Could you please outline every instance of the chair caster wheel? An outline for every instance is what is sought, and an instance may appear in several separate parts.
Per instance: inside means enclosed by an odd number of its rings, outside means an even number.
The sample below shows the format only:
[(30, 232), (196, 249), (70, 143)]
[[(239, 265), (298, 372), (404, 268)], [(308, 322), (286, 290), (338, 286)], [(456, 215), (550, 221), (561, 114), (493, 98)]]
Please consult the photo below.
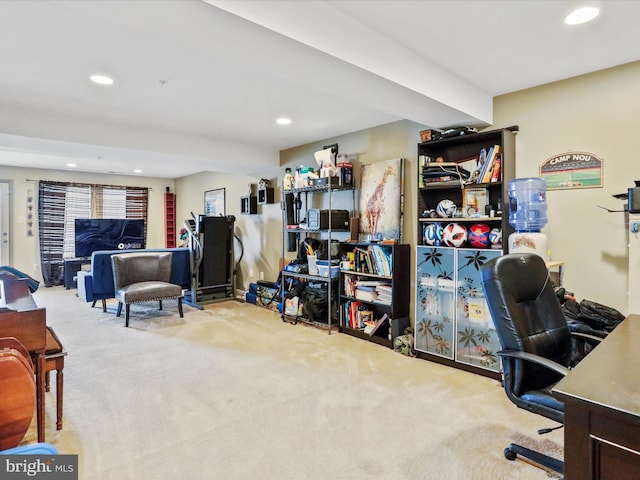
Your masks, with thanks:
[(508, 448), (505, 448), (503, 452), (506, 459), (512, 461), (513, 461), (517, 458), (517, 454), (507, 447)]

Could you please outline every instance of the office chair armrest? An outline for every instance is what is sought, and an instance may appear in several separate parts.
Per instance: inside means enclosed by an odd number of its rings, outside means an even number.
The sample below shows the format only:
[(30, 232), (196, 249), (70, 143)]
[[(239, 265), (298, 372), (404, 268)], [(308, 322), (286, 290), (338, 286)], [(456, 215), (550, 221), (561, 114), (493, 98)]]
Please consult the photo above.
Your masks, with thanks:
[(560, 364), (546, 358), (533, 354), (527, 352), (515, 351), (500, 351), (496, 353), (502, 357), (509, 357), (523, 360), (532, 362), (554, 371), (564, 376), (568, 375), (569, 369)]
[(576, 339), (584, 340), (588, 342), (592, 342), (598, 344), (604, 339), (602, 338), (594, 335), (578, 332), (571, 331), (571, 336), (578, 338)]

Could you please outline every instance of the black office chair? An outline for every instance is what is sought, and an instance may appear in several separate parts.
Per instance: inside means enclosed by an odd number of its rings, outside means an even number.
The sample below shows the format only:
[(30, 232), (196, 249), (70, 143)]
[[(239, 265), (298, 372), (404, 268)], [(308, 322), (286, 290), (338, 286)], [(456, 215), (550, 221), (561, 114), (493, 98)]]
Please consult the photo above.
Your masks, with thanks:
[[(544, 260), (540, 256), (529, 253), (517, 253), (498, 257), (484, 264), (480, 272), (485, 296), (501, 345), (502, 375), (503, 385), (508, 398), (519, 407), (541, 415), (562, 424), (564, 419), (564, 404), (552, 396), (551, 389), (569, 371), (575, 358), (572, 335), (589, 342), (599, 342), (601, 338), (570, 331), (557, 296), (554, 291)], [(556, 472), (563, 473), (563, 461), (515, 444), (511, 444), (504, 451), (505, 458), (513, 461), (519, 455)], [(546, 433), (559, 427), (543, 429), (537, 433)]]

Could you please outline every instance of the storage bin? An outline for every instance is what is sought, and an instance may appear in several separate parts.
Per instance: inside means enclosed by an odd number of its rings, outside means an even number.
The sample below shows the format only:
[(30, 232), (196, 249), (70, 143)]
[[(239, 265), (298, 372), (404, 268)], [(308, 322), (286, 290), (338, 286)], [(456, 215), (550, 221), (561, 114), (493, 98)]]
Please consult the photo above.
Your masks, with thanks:
[[(329, 260), (317, 260), (317, 264), (318, 272), (319, 276), (324, 277), (329, 277)], [(332, 261), (331, 270), (331, 278), (337, 278), (339, 274), (340, 270), (339, 264), (336, 265), (334, 261)]]

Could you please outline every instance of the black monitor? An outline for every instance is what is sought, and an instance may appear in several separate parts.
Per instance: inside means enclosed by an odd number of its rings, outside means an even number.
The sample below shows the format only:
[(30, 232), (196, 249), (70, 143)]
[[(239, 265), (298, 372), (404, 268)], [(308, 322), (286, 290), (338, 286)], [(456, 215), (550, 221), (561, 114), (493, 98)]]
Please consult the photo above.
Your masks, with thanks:
[(75, 257), (89, 257), (94, 251), (103, 250), (118, 250), (141, 249), (145, 248), (144, 223), (144, 219), (75, 219)]

